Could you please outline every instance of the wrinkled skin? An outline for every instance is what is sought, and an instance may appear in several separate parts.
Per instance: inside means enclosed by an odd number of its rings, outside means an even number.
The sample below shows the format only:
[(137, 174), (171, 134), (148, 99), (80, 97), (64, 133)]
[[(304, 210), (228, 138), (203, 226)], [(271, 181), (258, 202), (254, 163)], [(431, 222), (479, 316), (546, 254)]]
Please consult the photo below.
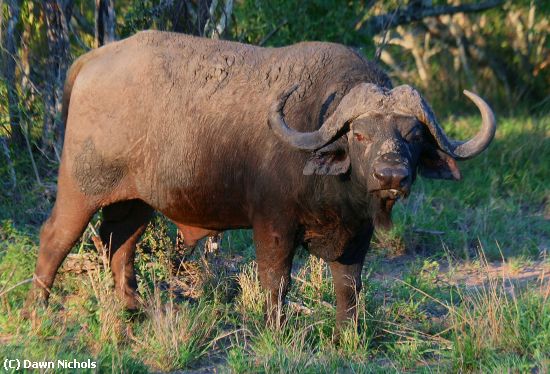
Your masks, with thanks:
[[(408, 194), (418, 169), (429, 177), (456, 179), (460, 177), (454, 158), (441, 151), (436, 138), (416, 116), (399, 114), (388, 111), (363, 113), (345, 124), (341, 131), (323, 146), (309, 151), (295, 148), (279, 136), (270, 119), (279, 112), (297, 132), (314, 132), (331, 116), (352, 88), (367, 83), (387, 93), (392, 88), (389, 78), (374, 65), (344, 46), (327, 43), (304, 43), (282, 48), (271, 49), (160, 32), (141, 32), (128, 39), (94, 50), (77, 60), (68, 74), (64, 95), (65, 140), (59, 172), (57, 199), (51, 215), (42, 227), (34, 284), (28, 298), (29, 309), (34, 302), (47, 300), (57, 270), (93, 215), (103, 207), (100, 235), (105, 246), (109, 247), (116, 289), (130, 310), (138, 307), (133, 263), (135, 246), (155, 209), (173, 221), (191, 246), (204, 236), (227, 229), (253, 228), (260, 282), (269, 295), (266, 316), (271, 323), (278, 319), (277, 306), (288, 290), (293, 253), (298, 245), (303, 245), (312, 253), (329, 262), (336, 290), (338, 324), (355, 317), (356, 295), (360, 289), (363, 262), (375, 225), (389, 226), (391, 209), (397, 198)], [(279, 95), (296, 85), (282, 102)]]

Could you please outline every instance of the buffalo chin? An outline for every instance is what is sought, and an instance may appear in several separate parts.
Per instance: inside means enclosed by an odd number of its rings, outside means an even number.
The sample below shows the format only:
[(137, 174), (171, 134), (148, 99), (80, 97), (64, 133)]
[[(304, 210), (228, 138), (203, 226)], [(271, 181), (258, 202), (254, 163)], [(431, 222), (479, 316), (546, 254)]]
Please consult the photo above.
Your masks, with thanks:
[(375, 228), (379, 228), (385, 230), (389, 230), (393, 227), (393, 223), (391, 219), (391, 215), (392, 209), (397, 199), (391, 198), (377, 198), (374, 208), (374, 224)]

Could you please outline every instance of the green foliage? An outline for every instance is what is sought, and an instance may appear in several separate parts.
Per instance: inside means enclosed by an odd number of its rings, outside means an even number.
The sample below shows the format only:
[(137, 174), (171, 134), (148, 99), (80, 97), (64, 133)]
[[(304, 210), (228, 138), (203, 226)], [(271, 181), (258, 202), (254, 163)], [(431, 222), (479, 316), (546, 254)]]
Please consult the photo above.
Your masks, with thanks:
[(147, 289), (151, 287), (155, 282), (166, 281), (170, 276), (171, 263), (173, 258), (173, 242), (175, 238), (175, 232), (173, 223), (169, 222), (165, 217), (160, 216), (156, 216), (153, 221), (148, 226), (140, 241), (137, 253), (137, 266), (136, 270), (140, 277), (140, 288)]
[(119, 26), (119, 35), (123, 38), (130, 36), (138, 31), (154, 28), (156, 18), (159, 16), (155, 11), (155, 7), (159, 5), (161, 1), (159, 0), (141, 0), (137, 1), (133, 0), (126, 4), (126, 8), (122, 9), (122, 19), (118, 26)]
[(274, 2), (267, 0), (245, 0), (235, 8), (235, 17), (234, 36), (237, 40), (253, 44), (263, 44), (271, 46), (281, 46), (303, 41), (328, 41), (341, 43), (357, 47), (369, 54), (373, 51), (372, 39), (361, 36), (353, 30), (355, 23), (366, 13), (366, 5), (364, 1), (318, 0), (295, 1), (287, 0)]
[(7, 90), (7, 85), (4, 79), (0, 79), (0, 136), (5, 136), (10, 122), (9, 119), (8, 105)]
[(6, 290), (13, 287), (10, 293), (14, 295), (14, 299), (22, 299), (28, 290), (28, 282), (24, 281), (31, 279), (34, 268), (36, 244), (31, 238), (28, 233), (17, 230), (10, 220), (0, 221), (0, 290)]

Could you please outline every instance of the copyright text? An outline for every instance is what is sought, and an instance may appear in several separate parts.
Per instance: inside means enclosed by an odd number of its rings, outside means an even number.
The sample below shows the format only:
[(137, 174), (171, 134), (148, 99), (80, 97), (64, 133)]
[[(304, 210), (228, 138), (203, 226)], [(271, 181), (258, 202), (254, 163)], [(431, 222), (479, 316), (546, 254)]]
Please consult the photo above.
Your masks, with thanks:
[(85, 361), (79, 361), (75, 359), (71, 360), (40, 361), (35, 361), (24, 359), (12, 359), (6, 358), (3, 363), (3, 368), (7, 371), (13, 370), (34, 369), (94, 369), (97, 367), (97, 363), (89, 359)]

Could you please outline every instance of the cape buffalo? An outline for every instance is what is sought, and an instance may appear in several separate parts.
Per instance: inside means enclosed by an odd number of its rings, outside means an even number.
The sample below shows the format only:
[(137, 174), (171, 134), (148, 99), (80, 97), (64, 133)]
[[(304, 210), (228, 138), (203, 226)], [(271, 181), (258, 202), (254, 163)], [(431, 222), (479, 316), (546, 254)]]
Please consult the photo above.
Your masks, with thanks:
[(135, 245), (155, 210), (174, 221), (189, 246), (211, 233), (229, 229), (253, 228), (260, 281), (268, 295), (267, 317), (273, 321), (278, 300), (283, 300), (289, 284), (291, 265), (296, 246), (301, 245), (329, 263), (336, 291), (338, 324), (354, 316), (363, 260), (375, 226), (388, 226), (393, 205), (401, 197), (408, 195), (417, 172), (428, 178), (461, 179), (455, 160), (469, 159), (486, 149), (494, 136), (496, 124), (492, 109), (477, 95), (464, 91), (482, 113), (482, 129), (470, 140), (462, 142), (447, 138), (424, 98), (410, 86), (393, 87), (388, 76), (349, 47), (331, 43), (307, 42), (280, 48), (264, 48), (227, 41), (212, 40), (165, 32), (146, 31), (87, 53), (72, 65), (65, 84), (63, 115), (66, 127), (58, 181), (57, 199), (51, 215), (42, 227), (34, 284), (27, 302), (46, 301), (58, 269), (96, 211), (103, 208), (100, 238), (111, 251), (111, 265), (117, 290), (128, 308), (136, 308), (136, 280), (133, 267)]

